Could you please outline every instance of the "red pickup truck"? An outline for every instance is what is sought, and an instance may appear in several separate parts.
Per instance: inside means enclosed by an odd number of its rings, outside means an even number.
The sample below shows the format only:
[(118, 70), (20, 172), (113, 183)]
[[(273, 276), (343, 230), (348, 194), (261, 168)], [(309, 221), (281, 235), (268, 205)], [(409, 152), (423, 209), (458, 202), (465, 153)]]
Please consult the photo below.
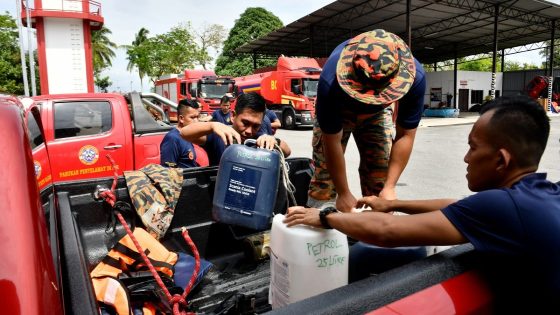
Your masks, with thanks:
[[(122, 171), (138, 169), (150, 163), (159, 163), (160, 155), (159, 146), (164, 136), (172, 127), (160, 107), (152, 102), (155, 98), (159, 103), (167, 102), (176, 107), (173, 103), (156, 94), (148, 94), (132, 93), (125, 95), (106, 93), (74, 94), (49, 95), (34, 97), (32, 105), (39, 109), (44, 130), (44, 136), (51, 162), (50, 173), (46, 164), (46, 152), (41, 144), (37, 124), (31, 120), (31, 128), (34, 138), (32, 145), (35, 166), (40, 188), (43, 189), (49, 181), (61, 182), (113, 176), (112, 168), (105, 156), (109, 152)], [(149, 110), (159, 112), (159, 117), (164, 117), (164, 120), (156, 120)]]
[[(214, 263), (213, 269), (188, 297), (189, 307), (193, 312), (209, 314), (260, 314), (270, 311), (274, 314), (391, 314), (490, 314), (497, 296), (524, 286), (523, 281), (509, 288), (493, 280), (492, 273), (486, 272), (485, 267), (488, 262), (468, 245), (458, 246), (429, 257), (272, 311), (267, 298), (270, 279), (269, 260), (253, 260), (246, 254), (243, 237), (255, 232), (214, 222), (211, 216), (212, 200), (217, 174), (217, 167), (185, 169), (182, 189), (171, 225), (161, 241), (169, 250), (189, 252), (188, 246), (181, 241), (182, 226), (187, 228), (202, 257)], [(7, 314), (99, 314), (100, 307), (95, 298), (89, 273), (125, 233), (121, 225), (109, 230), (112, 212), (110, 206), (94, 197), (101, 187), (110, 187), (113, 181), (109, 178), (94, 178), (77, 181), (61, 181), (48, 184), (39, 194), (30, 144), (50, 151), (50, 142), (41, 142), (41, 122), (38, 109), (32, 106), (27, 112), (16, 98), (0, 97), (0, 129), (2, 177), (0, 181), (0, 199), (4, 204), (0, 209), (0, 281), (1, 312)], [(289, 165), (289, 178), (295, 186), (295, 197), (298, 204), (304, 204), (307, 197), (307, 189), (313, 170), (310, 159), (291, 158), (286, 160)], [(115, 192), (118, 201), (131, 202), (124, 179), (119, 176)], [(275, 212), (286, 208), (287, 198), (281, 191), (277, 197)], [(128, 213), (125, 218), (130, 223), (137, 222), (135, 213)], [(32, 134), (30, 121), (34, 120), (39, 134)], [(514, 270), (511, 276), (515, 280), (524, 270)], [(514, 264), (509, 261), (504, 267)], [(41, 166), (48, 168), (48, 163)]]

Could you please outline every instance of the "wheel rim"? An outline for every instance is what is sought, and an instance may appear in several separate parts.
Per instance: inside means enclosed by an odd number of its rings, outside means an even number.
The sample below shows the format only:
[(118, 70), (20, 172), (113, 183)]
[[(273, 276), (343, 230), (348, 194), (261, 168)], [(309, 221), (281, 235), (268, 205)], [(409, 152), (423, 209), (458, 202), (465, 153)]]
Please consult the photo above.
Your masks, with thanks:
[(285, 122), (287, 126), (289, 126), (293, 125), (293, 119), (292, 115), (288, 114), (285, 119)]

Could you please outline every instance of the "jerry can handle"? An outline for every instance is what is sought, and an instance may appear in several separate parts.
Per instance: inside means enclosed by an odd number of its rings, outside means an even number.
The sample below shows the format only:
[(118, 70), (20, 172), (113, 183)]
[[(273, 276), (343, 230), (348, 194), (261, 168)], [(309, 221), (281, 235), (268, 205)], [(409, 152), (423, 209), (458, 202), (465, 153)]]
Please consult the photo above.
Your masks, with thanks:
[(244, 145), (248, 146), (252, 146), (254, 147), (258, 146), (256, 144), (256, 140), (254, 139), (247, 139), (244, 141)]

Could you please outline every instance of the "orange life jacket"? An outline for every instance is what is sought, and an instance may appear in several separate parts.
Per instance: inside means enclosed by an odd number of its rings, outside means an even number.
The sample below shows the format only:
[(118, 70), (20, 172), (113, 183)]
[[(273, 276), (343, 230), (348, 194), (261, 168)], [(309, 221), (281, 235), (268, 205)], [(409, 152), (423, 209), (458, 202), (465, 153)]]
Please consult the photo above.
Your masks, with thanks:
[[(132, 272), (148, 270), (148, 268), (141, 257), (130, 237), (126, 235), (111, 249), (107, 255), (94, 269), (90, 274), (91, 276), (97, 300), (113, 307), (118, 315), (126, 315), (131, 314), (129, 297), (126, 289), (118, 279), (119, 275), (124, 272)], [(143, 249), (145, 253), (156, 270), (171, 277), (173, 276), (173, 267), (177, 261), (178, 255), (169, 251), (151, 235), (143, 229), (136, 227), (133, 234)], [(149, 313), (149, 305), (143, 308)]]

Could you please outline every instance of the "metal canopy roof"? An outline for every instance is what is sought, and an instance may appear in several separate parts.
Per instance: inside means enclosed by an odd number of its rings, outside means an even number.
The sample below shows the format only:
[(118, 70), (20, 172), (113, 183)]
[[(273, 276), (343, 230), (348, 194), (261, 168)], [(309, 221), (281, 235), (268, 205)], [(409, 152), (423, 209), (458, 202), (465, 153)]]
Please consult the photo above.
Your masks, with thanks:
[[(494, 25), (495, 7), (499, 4), (498, 31), (498, 50), (550, 40), (552, 27), (560, 29), (560, 20), (553, 25), (553, 20), (560, 18), (560, 7), (545, 1), (529, 0), (494, 1), (460, 0), (412, 0), (410, 20), (411, 26), (411, 39), (413, 54), (422, 64), (453, 59), (456, 53), (460, 57), (493, 51)], [(289, 56), (327, 57), (336, 46), (345, 40), (365, 31), (380, 28), (393, 32), (407, 41), (406, 22), (406, 0), (393, 1), (385, 0), (341, 0), (332, 3), (292, 23), (265, 36), (237, 48), (235, 53), (254, 53), (275, 56), (282, 54)], [(560, 39), (560, 31), (556, 30), (555, 37)]]

